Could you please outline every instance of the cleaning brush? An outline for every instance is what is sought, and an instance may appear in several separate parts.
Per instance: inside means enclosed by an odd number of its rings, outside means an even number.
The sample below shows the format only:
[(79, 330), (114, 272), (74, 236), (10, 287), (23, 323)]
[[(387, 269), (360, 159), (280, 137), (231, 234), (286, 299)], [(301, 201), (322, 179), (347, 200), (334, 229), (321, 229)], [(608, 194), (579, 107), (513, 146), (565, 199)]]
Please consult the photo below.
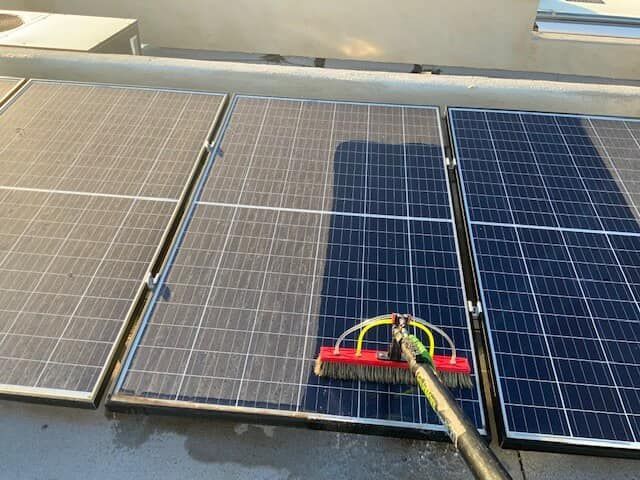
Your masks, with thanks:
[[(338, 339), (333, 347), (322, 347), (314, 368), (316, 375), (333, 377), (338, 379), (407, 384), (417, 384), (428, 402), (438, 416), (454, 444), (476, 478), (486, 480), (511, 480), (510, 475), (480, 436), (477, 429), (457, 403), (445, 384), (460, 387), (472, 387), (470, 365), (466, 359), (458, 357), (452, 341), (444, 331), (422, 320), (404, 315), (394, 314), (390, 317), (385, 316), (367, 320), (345, 331)], [(362, 349), (363, 338), (367, 331), (375, 326), (392, 324), (392, 338), (388, 352)], [(440, 334), (450, 344), (451, 356), (434, 355), (435, 344), (432, 330)], [(346, 336), (360, 330), (355, 349), (339, 347)], [(414, 326), (423, 331), (429, 339), (428, 349), (418, 337), (407, 332), (408, 326)]]
[[(394, 315), (378, 317), (362, 322), (343, 333), (333, 347), (323, 346), (316, 360), (314, 371), (317, 376), (348, 380), (361, 380), (373, 382), (415, 385), (416, 381), (401, 353), (399, 345), (392, 341), (388, 352), (364, 349), (362, 347), (364, 336), (372, 328), (382, 325), (395, 325), (401, 316)], [(472, 384), (470, 364), (466, 358), (458, 356), (452, 340), (446, 333), (436, 326), (415, 317), (408, 317), (407, 325), (416, 327), (424, 332), (429, 340), (429, 350), (416, 335), (409, 335), (406, 340), (419, 362), (430, 363), (443, 383), (450, 388), (472, 388)], [(432, 330), (438, 333), (447, 341), (452, 352), (450, 356), (434, 354), (435, 344)], [(360, 329), (356, 348), (340, 348), (341, 343), (346, 336)]]

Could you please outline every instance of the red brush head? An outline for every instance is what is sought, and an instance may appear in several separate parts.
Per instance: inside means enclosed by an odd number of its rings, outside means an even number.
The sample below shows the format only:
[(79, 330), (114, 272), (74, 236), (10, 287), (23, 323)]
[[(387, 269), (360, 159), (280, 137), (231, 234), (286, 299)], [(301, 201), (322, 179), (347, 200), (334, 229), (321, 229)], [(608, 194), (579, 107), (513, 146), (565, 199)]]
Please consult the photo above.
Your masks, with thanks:
[(433, 363), (436, 370), (441, 372), (458, 373), (471, 375), (471, 369), (469, 361), (465, 357), (461, 357), (457, 356), (455, 362), (451, 363), (451, 356), (434, 355), (433, 359)]
[(405, 362), (401, 362), (386, 360), (379, 360), (378, 355), (379, 351), (373, 350), (362, 349), (360, 356), (356, 356), (356, 349), (350, 348), (340, 348), (338, 354), (334, 354), (334, 346), (320, 348), (319, 361), (330, 363), (332, 362), (346, 364), (373, 366), (408, 369), (408, 364)]
[[(318, 357), (320, 361), (330, 363), (330, 362), (346, 364), (405, 369), (409, 368), (407, 362), (401, 361), (382, 360), (378, 358), (379, 351), (363, 349), (360, 355), (356, 357), (356, 349), (350, 348), (340, 348), (338, 354), (334, 354), (334, 346), (325, 346), (321, 348)], [(471, 374), (471, 369), (469, 361), (463, 357), (456, 357), (456, 361), (451, 363), (451, 356), (434, 355), (433, 360), (433, 364), (437, 371), (443, 372), (467, 374)]]

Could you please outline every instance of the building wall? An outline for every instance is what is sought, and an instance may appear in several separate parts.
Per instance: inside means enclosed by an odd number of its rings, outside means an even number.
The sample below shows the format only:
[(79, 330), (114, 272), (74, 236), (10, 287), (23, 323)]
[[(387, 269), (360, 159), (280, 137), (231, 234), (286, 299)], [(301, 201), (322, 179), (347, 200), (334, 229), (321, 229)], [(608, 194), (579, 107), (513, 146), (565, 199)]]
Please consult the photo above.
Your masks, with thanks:
[(0, 9), (25, 10), (31, 9), (27, 4), (27, 0), (3, 0), (0, 5)]
[(331, 58), (341, 58), (422, 64), (597, 76), (622, 79), (640, 79), (640, 41), (586, 39), (540, 35), (532, 31), (538, 0), (404, 0), (397, 2), (386, 0), (215, 0), (112, 0), (108, 1), (66, 0), (26, 0), (29, 9), (67, 13), (138, 18), (143, 42), (165, 47), (237, 51)]

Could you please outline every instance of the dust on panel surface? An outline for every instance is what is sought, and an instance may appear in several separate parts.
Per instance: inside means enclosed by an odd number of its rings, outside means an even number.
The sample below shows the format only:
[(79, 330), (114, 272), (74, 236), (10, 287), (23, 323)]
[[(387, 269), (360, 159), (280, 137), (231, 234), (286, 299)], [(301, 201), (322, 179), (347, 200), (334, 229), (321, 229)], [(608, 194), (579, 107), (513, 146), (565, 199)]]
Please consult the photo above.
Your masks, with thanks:
[(8, 95), (15, 88), (22, 82), (22, 79), (7, 77), (0, 77), (0, 99), (2, 99)]
[[(436, 109), (251, 97), (238, 97), (191, 213), (180, 244), (130, 354), (113, 396), (117, 401), (139, 403), (150, 398), (178, 408), (195, 404), (231, 410), (252, 408), (255, 413), (294, 416), (300, 411), (316, 418), (415, 429), (442, 429), (436, 417), (415, 387), (316, 378), (312, 364), (321, 345), (331, 345), (343, 331), (365, 318), (392, 312), (410, 312), (444, 327), (467, 358), (473, 356)], [(454, 392), (479, 429), (485, 427), (477, 385), (472, 390)], [(381, 328), (368, 336), (368, 348), (386, 349), (390, 332)]]
[(0, 388), (1, 392), (91, 401), (124, 326), (127, 315), (138, 292), (221, 103), (223, 96), (87, 84), (40, 81), (31, 82), (0, 112)]
[(640, 448), (640, 255), (640, 122), (632, 120), (518, 112), (451, 109), (450, 116), (475, 258), (480, 280), (507, 438), (635, 449)]

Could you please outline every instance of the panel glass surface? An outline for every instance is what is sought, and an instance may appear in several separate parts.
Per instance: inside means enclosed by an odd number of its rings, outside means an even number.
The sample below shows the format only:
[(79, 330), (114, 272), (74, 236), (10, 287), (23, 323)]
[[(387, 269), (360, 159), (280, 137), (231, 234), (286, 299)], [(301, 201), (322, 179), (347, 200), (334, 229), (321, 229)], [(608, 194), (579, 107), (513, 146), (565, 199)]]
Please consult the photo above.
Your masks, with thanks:
[(0, 77), (0, 100), (1, 100), (10, 93), (13, 89), (19, 85), (22, 80), (20, 79), (8, 77)]
[[(313, 362), (321, 345), (331, 345), (342, 332), (364, 318), (392, 312), (412, 312), (445, 328), (466, 357), (474, 361), (444, 162), (437, 109), (250, 97), (236, 97), (229, 119), (171, 261), (127, 359), (111, 400), (128, 404), (160, 404), (180, 408), (202, 408), (416, 429), (443, 429), (416, 387), (320, 379), (313, 374)], [(476, 425), (485, 428), (476, 377), (473, 390), (453, 392)], [(368, 336), (368, 348), (386, 349), (390, 333), (382, 328)]]
[(224, 96), (98, 85), (41, 81), (31, 82), (0, 112), (0, 393), (92, 402), (124, 328), (133, 302), (138, 293), (221, 104)]
[(637, 120), (467, 109), (450, 109), (450, 117), (476, 265), (479, 278), (507, 437), (512, 439), (552, 441), (583, 445), (640, 449), (640, 260), (640, 225), (638, 212), (640, 188), (640, 124)]

